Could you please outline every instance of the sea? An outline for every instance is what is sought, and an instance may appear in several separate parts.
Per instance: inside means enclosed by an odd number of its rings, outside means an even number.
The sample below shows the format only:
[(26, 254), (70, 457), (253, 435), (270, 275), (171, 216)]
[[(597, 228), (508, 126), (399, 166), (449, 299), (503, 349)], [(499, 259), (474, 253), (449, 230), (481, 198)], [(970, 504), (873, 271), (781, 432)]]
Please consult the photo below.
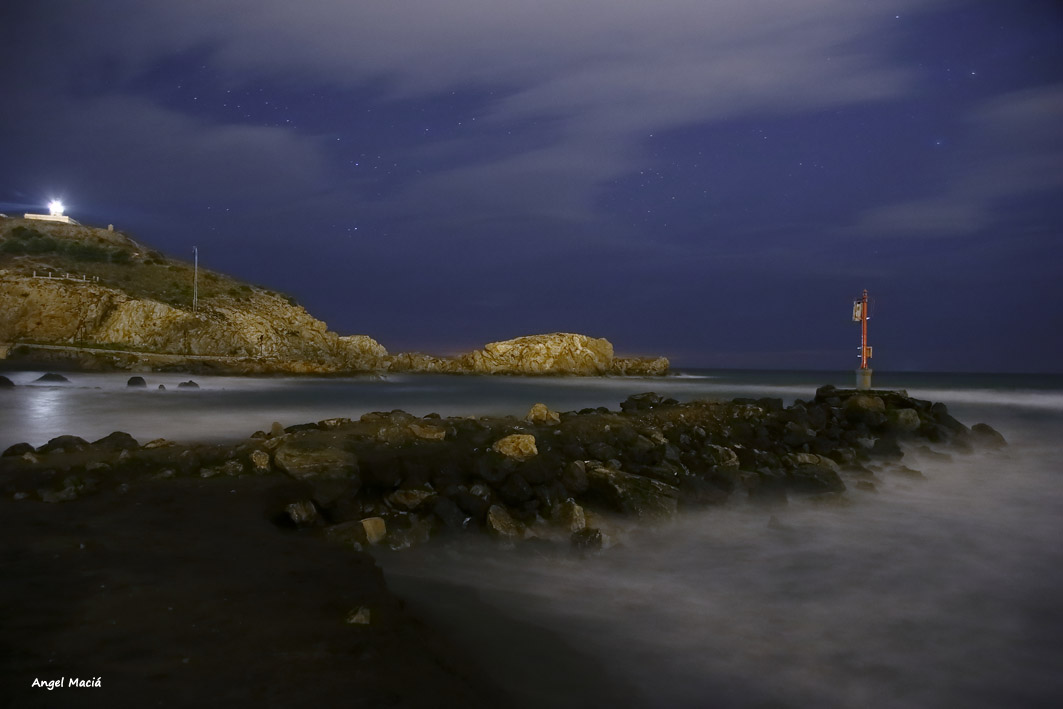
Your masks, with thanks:
[[(601, 554), (578, 556), (551, 550), (502, 548), (473, 537), (377, 555), (389, 585), (416, 612), (441, 629), (519, 707), (716, 707), (725, 708), (882, 707), (1060, 707), (1063, 699), (1063, 375), (876, 373), (874, 384), (945, 404), (964, 423), (988, 422), (1010, 441), (1003, 450), (937, 455), (909, 451), (903, 462), (923, 476), (882, 468), (872, 491), (852, 488), (840, 498), (796, 498), (768, 509), (737, 498), (722, 506), (684, 514), (665, 526), (637, 530)], [(37, 446), (60, 434), (75, 434), (90, 441), (120, 429), (141, 440), (213, 441), (245, 438), (257, 430), (392, 409), (447, 416), (522, 415), (538, 401), (560, 411), (618, 404), (631, 394), (652, 391), (681, 400), (766, 396), (810, 400), (819, 385), (852, 386), (853, 372), (688, 371), (661, 378), (537, 378), (411, 375), (345, 378), (248, 378), (195, 376), (199, 389), (177, 389), (190, 375), (144, 374), (148, 389), (127, 388), (128, 374), (66, 373), (69, 383), (36, 382), (42, 371), (4, 372), (18, 387), (0, 392), (0, 449), (23, 440)]]

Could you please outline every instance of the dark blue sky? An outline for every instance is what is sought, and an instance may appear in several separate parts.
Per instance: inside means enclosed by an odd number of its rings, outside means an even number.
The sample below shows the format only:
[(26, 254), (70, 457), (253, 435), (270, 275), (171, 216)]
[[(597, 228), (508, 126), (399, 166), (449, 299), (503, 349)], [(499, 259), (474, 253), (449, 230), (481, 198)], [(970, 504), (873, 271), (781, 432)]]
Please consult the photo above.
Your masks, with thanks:
[(197, 244), (203, 265), (290, 293), (335, 331), (374, 335), (391, 351), (457, 352), (521, 334), (572, 330), (610, 339), (620, 353), (667, 354), (677, 365), (841, 369), (856, 365), (858, 327), (849, 321), (851, 299), (867, 287), (875, 302), (870, 332), (877, 370), (1063, 371), (1063, 306), (1056, 286), (1063, 275), (1063, 5), (1055, 0), (759, 0), (556, 1), (200, 2), (16, 0), (4, 4), (0, 48), (0, 211), (17, 215), (61, 196), (82, 223), (116, 226), (172, 255), (186, 258)]

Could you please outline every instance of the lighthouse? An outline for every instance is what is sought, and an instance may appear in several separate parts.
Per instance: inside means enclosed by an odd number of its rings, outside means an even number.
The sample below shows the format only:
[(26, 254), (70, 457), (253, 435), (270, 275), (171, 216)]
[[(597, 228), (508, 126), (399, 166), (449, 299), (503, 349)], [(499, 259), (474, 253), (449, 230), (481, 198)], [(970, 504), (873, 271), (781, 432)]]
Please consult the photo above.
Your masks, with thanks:
[(872, 356), (872, 349), (868, 344), (867, 330), (868, 312), (868, 291), (864, 289), (861, 297), (853, 302), (853, 321), (861, 324), (861, 344), (858, 355), (861, 360), (860, 368), (856, 370), (856, 389), (861, 390), (871, 389), (872, 369), (868, 366), (868, 361)]
[(48, 203), (49, 215), (27, 213), (23, 215), (25, 219), (44, 221), (57, 222), (73, 225), (78, 225), (78, 223), (68, 216), (64, 215), (65, 207), (61, 201), (57, 199), (53, 199)]

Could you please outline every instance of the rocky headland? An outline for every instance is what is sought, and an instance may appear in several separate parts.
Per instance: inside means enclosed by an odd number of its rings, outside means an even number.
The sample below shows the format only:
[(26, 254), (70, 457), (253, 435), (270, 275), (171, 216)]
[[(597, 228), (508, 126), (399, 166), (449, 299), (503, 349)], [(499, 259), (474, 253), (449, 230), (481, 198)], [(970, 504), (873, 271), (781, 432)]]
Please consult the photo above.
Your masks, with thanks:
[(29, 363), (93, 370), (178, 371), (247, 374), (291, 373), (334, 374), (389, 371), (479, 374), (664, 375), (670, 366), (666, 358), (627, 358), (615, 356), (610, 341), (571, 333), (534, 335), (488, 344), (482, 349), (454, 357), (440, 357), (418, 353), (389, 354), (385, 347), (367, 335), (340, 336), (283, 294), (204, 269), (199, 270), (197, 302), (193, 308), (193, 265), (167, 257), (114, 230), (0, 218), (0, 356), (23, 368)]

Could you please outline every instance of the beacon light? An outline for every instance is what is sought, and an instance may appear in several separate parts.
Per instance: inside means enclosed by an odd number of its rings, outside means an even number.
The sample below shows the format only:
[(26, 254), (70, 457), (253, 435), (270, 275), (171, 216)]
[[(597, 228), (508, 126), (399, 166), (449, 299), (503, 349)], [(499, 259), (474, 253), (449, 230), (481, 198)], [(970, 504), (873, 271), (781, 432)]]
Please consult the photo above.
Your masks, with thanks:
[(48, 206), (49, 210), (51, 216), (63, 216), (65, 208), (60, 199), (54, 199), (49, 202)]

